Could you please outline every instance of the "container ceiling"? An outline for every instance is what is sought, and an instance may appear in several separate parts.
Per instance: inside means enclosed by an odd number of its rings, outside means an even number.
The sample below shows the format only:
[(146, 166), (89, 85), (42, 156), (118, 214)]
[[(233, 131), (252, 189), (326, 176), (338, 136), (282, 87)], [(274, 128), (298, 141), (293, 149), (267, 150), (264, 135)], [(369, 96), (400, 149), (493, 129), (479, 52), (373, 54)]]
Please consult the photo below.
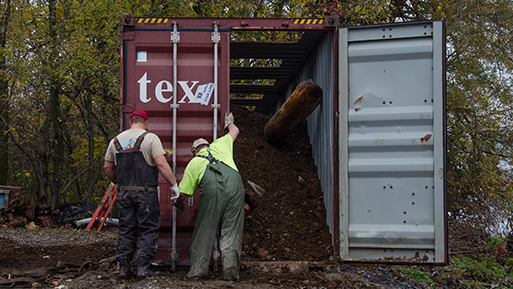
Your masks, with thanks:
[(279, 67), (238, 67), (230, 66), (230, 79), (245, 80), (268, 79), (275, 80), (272, 85), (230, 83), (230, 93), (241, 95), (259, 94), (264, 96), (261, 98), (231, 98), (230, 102), (235, 105), (248, 106), (254, 106), (256, 111), (265, 114), (269, 114), (270, 110), (279, 98), (289, 82), (299, 68), (308, 56), (316, 44), (326, 31), (312, 30), (314, 31), (305, 31), (299, 41), (295, 43), (287, 42), (280, 43), (272, 42), (230, 42), (230, 57), (233, 59), (279, 59), (283, 61)]

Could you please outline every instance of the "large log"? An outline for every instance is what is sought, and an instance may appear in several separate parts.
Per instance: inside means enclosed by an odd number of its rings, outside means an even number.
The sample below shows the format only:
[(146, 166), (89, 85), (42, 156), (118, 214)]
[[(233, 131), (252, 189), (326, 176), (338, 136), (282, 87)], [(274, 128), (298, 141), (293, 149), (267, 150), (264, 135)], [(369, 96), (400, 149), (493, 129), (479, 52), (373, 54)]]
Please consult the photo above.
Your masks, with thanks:
[(322, 89), (310, 79), (299, 84), (291, 95), (278, 111), (273, 116), (266, 124), (264, 128), (264, 137), (269, 143), (277, 147), (281, 146), (284, 142), (289, 134), (304, 120), (311, 114), (320, 103), (322, 98)]

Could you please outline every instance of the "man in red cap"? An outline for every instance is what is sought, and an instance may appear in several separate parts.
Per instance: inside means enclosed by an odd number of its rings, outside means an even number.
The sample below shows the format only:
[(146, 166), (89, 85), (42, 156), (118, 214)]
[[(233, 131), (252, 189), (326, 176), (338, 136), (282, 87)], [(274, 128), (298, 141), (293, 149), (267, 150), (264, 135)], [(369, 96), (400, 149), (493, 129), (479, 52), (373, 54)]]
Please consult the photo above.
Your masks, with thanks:
[(157, 135), (147, 132), (148, 116), (146, 112), (141, 110), (136, 110), (130, 115), (130, 129), (123, 132), (110, 141), (105, 157), (104, 169), (107, 176), (117, 187), (117, 202), (119, 213), (118, 240), (118, 250), (116, 257), (120, 265), (119, 278), (124, 279), (130, 278), (133, 274), (130, 267), (130, 263), (137, 248), (137, 277), (140, 278), (155, 274), (149, 268), (151, 259), (156, 255), (158, 236), (160, 225), (160, 210), (158, 194), (158, 176), (159, 172), (171, 186), (172, 196), (178, 198), (179, 194), (177, 182), (167, 161), (161, 141)]

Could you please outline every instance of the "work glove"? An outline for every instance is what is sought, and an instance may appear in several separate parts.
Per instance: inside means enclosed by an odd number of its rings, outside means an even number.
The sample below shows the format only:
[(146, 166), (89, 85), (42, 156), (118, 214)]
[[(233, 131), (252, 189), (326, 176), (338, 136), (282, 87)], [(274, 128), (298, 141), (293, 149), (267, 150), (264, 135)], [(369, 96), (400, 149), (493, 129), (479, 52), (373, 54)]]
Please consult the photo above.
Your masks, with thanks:
[(186, 208), (186, 204), (184, 203), (185, 197), (185, 195), (180, 195), (179, 198), (172, 204), (180, 211), (184, 211)]
[(224, 128), (225, 130), (227, 129), (229, 124), (233, 124), (234, 122), (234, 118), (232, 113), (229, 113), (229, 115), (226, 111), (225, 114), (225, 124)]
[(176, 202), (180, 195), (180, 194), (177, 183), (170, 188), (171, 194), (171, 202), (174, 204)]

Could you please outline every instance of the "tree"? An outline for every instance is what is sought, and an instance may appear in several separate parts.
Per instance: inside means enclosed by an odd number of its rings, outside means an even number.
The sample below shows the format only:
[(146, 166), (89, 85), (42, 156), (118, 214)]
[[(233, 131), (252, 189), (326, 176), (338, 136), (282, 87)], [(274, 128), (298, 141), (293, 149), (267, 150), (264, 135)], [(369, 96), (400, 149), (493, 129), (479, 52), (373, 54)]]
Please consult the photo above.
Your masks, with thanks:
[[(78, 7), (75, 13), (74, 28), (69, 42), (73, 47), (70, 57), (75, 60), (75, 64), (69, 65), (67, 69), (71, 74), (67, 84), (71, 89), (69, 96), (79, 113), (73, 117), (80, 122), (78, 134), (88, 145), (76, 149), (77, 133), (73, 129), (71, 134), (76, 140), (69, 139), (68, 144), (68, 158), (76, 176), (80, 176), (81, 181), (69, 180), (75, 183), (75, 190), (79, 199), (84, 199), (88, 202), (92, 202), (94, 195), (99, 189), (97, 184), (99, 180), (105, 180), (101, 164), (104, 151), (112, 133), (118, 129), (117, 123), (119, 110), (119, 46), (119, 14), (111, 11), (119, 11), (120, 7), (111, 1), (86, 2)], [(85, 185), (85, 197), (82, 193), (81, 183)], [(105, 188), (107, 184), (103, 181), (100, 186)], [(98, 140), (102, 145), (98, 146)]]
[[(85, 197), (91, 201), (98, 182), (106, 183), (99, 173), (101, 169), (98, 164), (107, 142), (98, 136), (111, 135), (111, 126), (117, 119), (118, 111), (113, 104), (118, 88), (116, 72), (119, 71), (118, 48), (118, 30), (115, 25), (108, 25), (118, 21), (120, 13), (111, 1), (81, 4), (75, 1), (49, 2), (31, 2), (24, 6), (20, 5), (16, 11), (16, 22), (12, 24), (17, 30), (9, 40), (12, 51), (9, 70), (13, 80), (10, 87), (13, 93), (13, 122), (10, 128), (10, 138), (17, 148), (15, 160), (12, 167), (25, 172), (17, 175), (30, 177), (33, 182), (24, 182), (24, 188), (35, 191), (37, 201), (46, 202), (50, 191), (52, 207), (57, 207), (72, 183), (76, 183), (76, 198), (84, 198), (80, 187), (86, 187)], [(82, 186), (78, 181), (87, 171), (86, 185)], [(86, 153), (77, 157), (77, 148), (81, 151), (85, 140)], [(99, 140), (103, 143), (99, 146), (95, 143)], [(88, 156), (82, 161), (82, 155)]]
[(11, 8), (11, 1), (5, 1), (0, 4), (0, 8), (2, 9), (2, 13), (0, 19), (3, 28), (0, 32), (0, 117), (0, 129), (1, 133), (0, 144), (0, 184), (7, 184), (9, 172), (9, 155), (8, 136), (7, 132), (8, 128), (7, 122), (9, 118), (9, 109), (8, 86), (8, 76), (6, 72), (7, 65), (6, 52), (7, 34), (10, 20)]
[(450, 208), (453, 214), (469, 216), (477, 223), (484, 221), (495, 222), (503, 217), (511, 218), (513, 190), (510, 183), (513, 137), (512, 123), (513, 93), (513, 84), (511, 80), (513, 69), (512, 53), (513, 27), (513, 2), (504, 0), (498, 1), (448, 1), (436, 8), (447, 17), (448, 26), (447, 31), (448, 51), (447, 55), (448, 71), (448, 161)]
[[(513, 84), (511, 80), (513, 69), (513, 2), (509, 0), (485, 0), (469, 1), (444, 0), (434, 1), (377, 0), (352, 1), (348, 0), (277, 0), (273, 1), (211, 0), (174, 1), (162, 0), (142, 1), (138, 0), (122, 1), (99, 0), (87, 1), (64, 0), (28, 1), (11, 0), (0, 3), (2, 27), (0, 38), (0, 105), (4, 128), (10, 139), (0, 140), (0, 170), (9, 167), (8, 179), (15, 185), (23, 186), (26, 191), (34, 193), (25, 197), (46, 201), (50, 192), (53, 207), (63, 201), (76, 200), (92, 202), (95, 196), (104, 192), (107, 182), (101, 167), (102, 156), (109, 140), (118, 132), (119, 98), (119, 15), (124, 14), (151, 17), (314, 17), (338, 15), (342, 26), (435, 19), (447, 19), (447, 169), (450, 213), (458, 218), (469, 218), (474, 222), (491, 222), (499, 216), (511, 217), (513, 190), (511, 170), (513, 136), (512, 129)], [(299, 35), (280, 33), (266, 35), (251, 33), (235, 35), (241, 39), (255, 39), (259, 37), (276, 40), (293, 39)], [(257, 60), (253, 63), (239, 63), (234, 60), (234, 64), (247, 65), (278, 65), (272, 60)], [(9, 144), (8, 167), (4, 158), (7, 140)]]

